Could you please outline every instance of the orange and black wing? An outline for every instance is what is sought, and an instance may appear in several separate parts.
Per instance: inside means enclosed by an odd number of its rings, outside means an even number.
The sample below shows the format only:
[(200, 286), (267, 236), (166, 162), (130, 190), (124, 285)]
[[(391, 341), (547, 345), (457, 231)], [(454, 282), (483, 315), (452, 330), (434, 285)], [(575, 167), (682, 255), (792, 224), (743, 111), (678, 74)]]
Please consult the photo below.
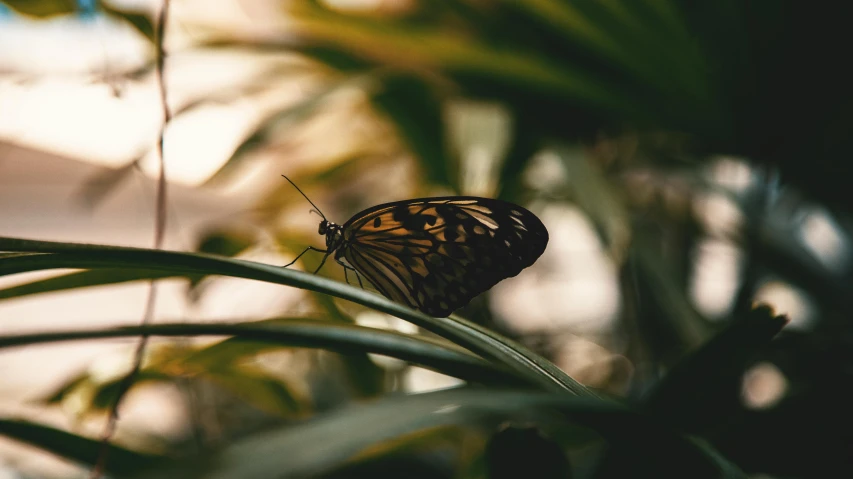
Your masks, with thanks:
[(343, 255), (356, 270), (367, 278), (379, 292), (391, 299), (434, 316), (446, 316), (505, 278), (517, 275), (521, 270), (531, 265), (543, 252), (548, 240), (548, 233), (541, 221), (525, 208), (504, 201), (474, 197), (439, 197), (403, 201), (376, 206), (360, 213), (343, 225)]

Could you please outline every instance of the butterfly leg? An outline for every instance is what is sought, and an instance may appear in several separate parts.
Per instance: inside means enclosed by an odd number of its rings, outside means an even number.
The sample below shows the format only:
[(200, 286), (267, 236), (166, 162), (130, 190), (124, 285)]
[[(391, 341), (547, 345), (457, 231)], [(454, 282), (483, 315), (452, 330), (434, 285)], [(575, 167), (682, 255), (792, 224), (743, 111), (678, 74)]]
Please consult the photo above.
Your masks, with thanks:
[[(304, 250), (292, 261), (286, 265), (283, 266), (283, 268), (286, 268), (292, 265), (297, 262), (299, 258), (307, 252), (310, 251), (315, 251), (323, 253), (325, 253), (327, 257), (329, 253), (327, 250), (324, 250), (320, 249), (310, 246)], [(323, 260), (324, 262), (325, 260), (325, 256)], [(321, 265), (322, 267), (322, 262)]]
[(345, 278), (348, 284), (350, 284), (348, 278), (347, 274), (348, 270), (352, 270), (355, 274), (361, 289), (365, 289), (362, 282), (361, 277), (357, 270), (351, 266), (336, 258), (336, 261), (344, 268), (345, 274)]
[[(333, 251), (322, 251), (325, 253), (322, 259), (320, 264), (316, 269), (313, 274), (317, 274), (321, 268), (322, 268), (326, 261), (329, 256), (332, 252)], [(320, 251), (322, 250), (318, 250), (316, 251)]]

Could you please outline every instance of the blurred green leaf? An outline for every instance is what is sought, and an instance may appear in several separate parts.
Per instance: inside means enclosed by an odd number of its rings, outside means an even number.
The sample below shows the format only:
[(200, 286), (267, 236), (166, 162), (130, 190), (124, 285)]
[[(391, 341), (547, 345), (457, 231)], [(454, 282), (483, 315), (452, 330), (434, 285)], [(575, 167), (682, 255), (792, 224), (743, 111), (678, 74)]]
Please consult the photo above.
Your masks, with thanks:
[(666, 317), (660, 318), (646, 318), (659, 322), (664, 320), (671, 332), (676, 335), (677, 348), (690, 348), (698, 345), (707, 335), (710, 329), (708, 322), (694, 307), (687, 295), (686, 287), (680, 284), (676, 274), (657, 247), (646, 238), (636, 235), (629, 251), (630, 260), (635, 268), (637, 280), (646, 292), (652, 296), (650, 299)]
[(141, 11), (130, 8), (121, 8), (122, 2), (117, 2), (119, 6), (114, 5), (113, 2), (100, 0), (99, 3), (100, 8), (108, 14), (124, 20), (131, 24), (135, 29), (153, 44), (156, 40), (155, 25), (149, 15)]
[(707, 428), (719, 426), (740, 405), (740, 386), (742, 377), (749, 360), (775, 336), (779, 333), (788, 321), (784, 316), (775, 316), (769, 307), (763, 305), (737, 318), (724, 330), (695, 352), (689, 355), (672, 369), (651, 393), (646, 402), (646, 408), (649, 412), (676, 429), (689, 433), (703, 433)]
[(220, 229), (209, 231), (203, 234), (199, 244), (196, 249), (199, 253), (205, 253), (229, 257), (233, 257), (246, 250), (255, 243), (255, 236), (250, 232), (231, 228), (229, 229)]
[(559, 65), (532, 51), (497, 48), (434, 28), (419, 28), (405, 27), (388, 22), (374, 21), (334, 13), (318, 7), (312, 7), (303, 1), (294, 3), (292, 11), (296, 19), (297, 32), (305, 34), (306, 39), (321, 39), (326, 45), (333, 44), (342, 51), (358, 52), (363, 57), (382, 60), (386, 65), (402, 67), (416, 65), (436, 67), (458, 74), (473, 73), (502, 82), (525, 85), (529, 88), (562, 100), (570, 99), (609, 110), (636, 112), (634, 105), (638, 98), (625, 98), (619, 88), (609, 88), (609, 82), (588, 72)]
[(414, 77), (395, 75), (386, 77), (382, 83), (382, 89), (373, 95), (372, 100), (374, 104), (391, 118), (400, 135), (420, 162), (427, 176), (428, 181), (437, 185), (453, 187), (458, 190), (458, 175), (448, 171), (449, 159), (445, 135), (441, 100), (424, 82)]
[(312, 299), (327, 313), (330, 319), (344, 323), (353, 324), (355, 321), (353, 317), (347, 314), (339, 308), (335, 301), (334, 297), (322, 294), (312, 292), (311, 295)]
[[(23, 420), (0, 418), (0, 434), (14, 440), (28, 444), (63, 458), (88, 466), (94, 466), (98, 456), (102, 449), (101, 441), (87, 438), (47, 426)], [(106, 462), (106, 473), (125, 476), (130, 475), (164, 462), (164, 457), (140, 453), (116, 446), (110, 445), (107, 450), (111, 460)]]
[[(230, 228), (212, 230), (202, 234), (200, 241), (196, 248), (196, 252), (229, 257), (234, 257), (252, 247), (256, 242), (256, 236), (250, 231)], [(189, 296), (191, 300), (198, 300), (203, 293), (204, 289), (203, 282), (206, 276), (191, 276), (190, 282)]]
[[(705, 69), (702, 56), (693, 37), (684, 27), (676, 12), (667, 1), (622, 0), (610, 0), (598, 2), (565, 2), (557, 0), (529, 0), (522, 2), (511, 2), (514, 7), (526, 12), (539, 22), (551, 28), (569, 43), (592, 52), (596, 58), (622, 69), (636, 81), (648, 84), (651, 90), (667, 94), (679, 93), (685, 102), (698, 102), (691, 107), (707, 110), (710, 92), (707, 80), (702, 74)], [(563, 59), (572, 62), (571, 58)], [(688, 109), (686, 104), (681, 107)]]
[(498, 432), (491, 437), (485, 451), (485, 460), (489, 479), (513, 479), (521, 477), (530, 472), (531, 467), (535, 467), (538, 479), (571, 479), (572, 471), (567, 455), (561, 446), (551, 439), (544, 437), (536, 427), (515, 427), (511, 426)]
[(61, 268), (91, 268), (142, 267), (182, 273), (217, 274), (301, 287), (308, 290), (326, 293), (393, 315), (429, 330), (454, 342), (487, 359), (503, 365), (531, 383), (548, 390), (566, 392), (586, 396), (595, 394), (571, 378), (550, 362), (516, 342), (456, 316), (440, 319), (431, 317), (367, 291), (299, 271), (240, 260), (198, 254), (136, 248), (39, 241), (0, 237), (0, 251), (28, 251), (48, 254), (0, 258), (0, 276), (30, 271)]
[[(75, 413), (81, 415), (105, 411), (113, 405), (118, 391), (118, 386), (122, 378), (118, 377), (105, 381), (95, 381), (88, 372), (82, 372), (66, 380), (53, 391), (42, 398), (37, 399), (36, 402), (49, 405), (57, 405), (73, 397), (75, 402)], [(135, 385), (151, 382), (170, 380), (171, 376), (160, 372), (148, 369), (139, 372), (135, 380)]]
[(304, 398), (297, 397), (291, 389), (279, 379), (257, 369), (241, 366), (232, 365), (204, 371), (203, 375), (222, 387), (240, 397), (248, 403), (271, 414), (275, 414), (287, 417), (305, 410)]
[[(451, 343), (423, 336), (411, 336), (389, 331), (338, 323), (289, 319), (279, 319), (254, 323), (220, 324), (160, 324), (143, 327), (126, 327), (92, 330), (76, 330), (29, 334), (0, 336), (0, 349), (52, 342), (104, 338), (131, 337), (146, 334), (153, 336), (236, 336), (222, 342), (203, 348), (186, 358), (191, 365), (201, 369), (237, 361), (249, 355), (282, 347), (322, 348), (344, 354), (368, 352), (390, 356), (469, 381), (496, 384), (525, 384), (524, 380), (503, 369), (485, 362)], [(74, 381), (69, 381), (66, 386), (71, 387)]]
[(366, 73), (331, 82), (317, 91), (296, 103), (278, 111), (273, 112), (259, 122), (258, 128), (238, 145), (234, 152), (224, 165), (204, 183), (209, 186), (215, 185), (225, 180), (235, 173), (242, 162), (249, 153), (267, 144), (274, 137), (281, 132), (286, 131), (294, 124), (306, 120), (316, 113), (331, 97), (343, 89), (356, 87), (367, 89), (371, 88), (380, 73), (374, 72), (366, 72)]
[(92, 270), (66, 274), (42, 280), (38, 280), (18, 285), (0, 289), (0, 300), (23, 297), (36, 294), (71, 290), (79, 288), (108, 285), (151, 279), (161, 279), (182, 276), (193, 276), (177, 273), (143, 269), (126, 269), (107, 268), (103, 269)]
[[(82, 9), (76, 0), (2, 0), (2, 2), (17, 12), (27, 15), (42, 18), (73, 13)], [(144, 13), (130, 9), (121, 8), (108, 1), (97, 1), (98, 7), (108, 14), (128, 22), (147, 39), (154, 43), (154, 25), (150, 18)]]
[(23, 14), (38, 17), (48, 17), (76, 12), (79, 8), (76, 0), (2, 0), (3, 3), (16, 11)]
[(514, 120), (514, 131), (509, 149), (503, 161), (499, 175), (500, 187), (498, 198), (513, 202), (518, 201), (522, 183), (522, 173), (531, 159), (541, 148), (541, 134), (534, 126), (518, 122)]
[(340, 356), (340, 362), (346, 374), (346, 377), (352, 388), (355, 397), (360, 398), (369, 398), (378, 396), (385, 391), (386, 379), (385, 371), (371, 360), (366, 354), (349, 354)]
[[(250, 365), (238, 364), (238, 357), (232, 357), (230, 363), (221, 362), (212, 366), (195, 364), (193, 360), (194, 349), (175, 348), (167, 351), (158, 351), (156, 360), (142, 368), (135, 377), (134, 388), (148, 382), (165, 382), (170, 383), (186, 376), (197, 376), (215, 383), (256, 407), (271, 414), (290, 416), (301, 410), (303, 406), (282, 381)], [(38, 402), (46, 404), (61, 404), (70, 398), (76, 415), (82, 417), (107, 411), (113, 406), (124, 377), (118, 376), (105, 380), (96, 380), (87, 371), (69, 379), (46, 397)], [(252, 351), (243, 351), (246, 357)]]
[[(215, 452), (179, 462), (158, 472), (159, 477), (205, 477), (211, 479), (237, 477), (248, 479), (274, 477), (310, 477), (332, 469), (369, 446), (430, 428), (477, 423), (495, 424), (509, 418), (524, 418), (529, 421), (554, 421), (553, 410), (565, 414), (569, 420), (576, 421), (597, 431), (609, 441), (634, 450), (634, 458), (645, 468), (636, 470), (647, 477), (677, 477), (659, 475), (681, 473), (678, 477), (719, 478), (721, 456), (712, 456), (688, 440), (655, 426), (630, 410), (610, 401), (553, 394), (511, 392), (496, 390), (472, 390), (463, 388), (408, 396), (387, 397), (370, 403), (344, 408), (301, 424), (256, 435)], [(745, 477), (732, 474), (727, 477)]]
[(568, 173), (570, 186), (574, 194), (573, 198), (589, 217), (592, 221), (615, 263), (620, 264), (626, 253), (631, 237), (631, 227), (629, 215), (622, 198), (618, 195), (611, 184), (595, 166), (590, 163), (590, 159), (578, 148), (571, 148), (564, 146), (559, 146), (553, 149), (561, 160)]
[[(114, 405), (120, 389), (120, 383), (123, 381), (124, 377), (118, 377), (113, 380), (102, 382), (98, 382), (92, 383), (94, 393), (88, 413), (108, 411)], [(134, 378), (134, 382), (133, 386), (137, 387), (146, 383), (153, 382), (171, 382), (174, 378), (172, 375), (164, 371), (159, 371), (155, 368), (143, 368)], [(83, 385), (87, 385), (84, 381)]]
[(450, 455), (455, 455), (466, 439), (476, 434), (454, 427), (441, 427), (421, 431), (371, 447), (355, 457), (333, 472), (323, 475), (323, 479), (382, 478), (433, 479), (456, 477), (474, 478), (470, 475), (453, 475), (453, 465), (441, 459)]
[(124, 180), (138, 167), (139, 158), (117, 168), (107, 168), (97, 172), (85, 180), (79, 191), (76, 195), (80, 203), (87, 208), (94, 208), (99, 204)]

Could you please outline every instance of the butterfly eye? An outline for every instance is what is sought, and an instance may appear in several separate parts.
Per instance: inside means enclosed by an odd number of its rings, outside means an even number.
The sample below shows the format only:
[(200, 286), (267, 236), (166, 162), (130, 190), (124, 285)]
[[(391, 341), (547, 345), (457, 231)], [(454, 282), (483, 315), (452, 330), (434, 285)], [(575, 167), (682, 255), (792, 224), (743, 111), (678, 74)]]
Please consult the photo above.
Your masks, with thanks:
[(321, 221), (319, 225), (318, 232), (321, 235), (326, 235), (326, 233), (328, 229), (328, 221), (324, 220), (322, 221)]

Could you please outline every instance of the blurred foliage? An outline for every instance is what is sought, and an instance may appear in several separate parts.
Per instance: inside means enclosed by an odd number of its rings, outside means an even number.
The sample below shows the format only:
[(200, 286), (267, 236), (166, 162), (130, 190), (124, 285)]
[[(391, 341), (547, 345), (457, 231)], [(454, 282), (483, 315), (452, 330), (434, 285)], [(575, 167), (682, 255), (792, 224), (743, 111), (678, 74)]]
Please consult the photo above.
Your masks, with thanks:
[[(487, 301), (474, 301), (455, 318), (429, 318), (342, 283), (341, 271), (326, 267), (318, 277), (238, 259), (264, 240), (240, 224), (217, 225), (202, 237), (196, 255), (0, 238), (0, 275), (59, 268), (78, 268), (82, 271), (5, 287), (0, 300), (145, 279), (186, 277), (191, 295), (204, 296), (203, 285), (223, 275), (304, 288), (326, 326), (300, 331), (218, 330), (232, 338), (215, 344), (157, 347), (138, 380), (218, 384), (217, 395), (238, 397), (237, 418), (255, 418), (223, 434), (222, 446), (183, 453), (164, 464), (126, 450), (113, 455), (111, 471), (122, 475), (144, 461), (146, 477), (284, 477), (516, 477), (515, 472), (543, 471), (543, 477), (742, 477), (759, 473), (790, 477), (845, 477), (853, 474), (850, 405), (853, 270), (848, 262), (823, 260), (802, 239), (807, 218), (827, 217), (850, 256), (851, 222), (852, 77), (845, 63), (851, 8), (842, 3), (795, 4), (792, 0), (693, 2), (685, 0), (460, 0), (405, 2), (382, 11), (336, 10), (325, 1), (293, 0), (282, 6), (287, 32), (219, 32), (205, 36), (201, 46), (295, 53), (310, 61), (319, 85), (294, 104), (271, 109), (205, 186), (211, 189), (238, 178), (258, 152), (292, 152), (297, 130), (336, 108), (379, 125), (344, 151), (278, 165), (316, 201), (343, 217), (398, 194), (488, 194), (525, 204), (572, 204), (587, 216), (619, 275), (622, 305), (615, 325), (601, 342), (622, 354), (635, 368), (619, 401), (575, 382), (545, 358), (521, 345), (526, 339), (496, 322)], [(726, 243), (743, 255), (732, 306), (718, 318), (705, 318), (690, 296), (698, 249), (709, 238)], [(306, 203), (285, 182), (259, 199), (255, 217), (283, 251), (295, 254), (315, 238), (313, 232), (278, 228), (279, 218)], [(94, 463), (91, 439), (30, 423), (0, 419), (0, 433), (89, 466)], [(404, 396), (400, 371), (370, 359), (377, 352), (465, 379), (468, 385), (447, 391)], [(770, 281), (783, 281), (805, 294), (815, 317), (807, 326), (784, 327), (788, 320), (752, 303)], [(47, 405), (85, 396), (82, 412), (98, 411), (108, 404), (116, 384), (82, 373), (59, 386)], [(776, 402), (756, 406), (747, 401), (748, 378), (767, 363), (779, 371), (787, 385)], [(400, 317), (438, 336), (372, 333), (351, 323), (368, 309)], [(256, 366), (255, 360), (271, 352), (311, 357), (312, 371), (299, 381)], [(132, 334), (137, 331), (65, 332), (51, 337), (0, 337), (0, 347)], [(82, 199), (94, 204), (136, 167), (135, 163), (91, 180)], [(41, 18), (75, 11), (75, 2), (4, 2), (16, 11)], [(147, 38), (153, 38), (152, 18), (103, 2), (101, 11), (131, 23)], [(724, 202), (738, 213), (735, 226), (720, 226), (701, 206), (711, 198)], [(727, 166), (747, 171), (748, 181), (738, 188), (719, 179), (718, 171)], [(468, 105), (488, 105), (496, 122), (481, 121)], [(294, 72), (265, 73), (264, 82), (289, 82)], [(186, 325), (185, 336), (205, 335), (201, 325)], [(475, 152), (489, 151), (489, 165), (477, 164)], [(361, 95), (349, 104), (338, 97), (354, 90)], [(396, 164), (406, 166), (408, 177), (390, 174)], [(303, 266), (312, 271), (319, 259), (305, 256)], [(339, 353), (304, 352), (297, 347), (315, 347)]]

